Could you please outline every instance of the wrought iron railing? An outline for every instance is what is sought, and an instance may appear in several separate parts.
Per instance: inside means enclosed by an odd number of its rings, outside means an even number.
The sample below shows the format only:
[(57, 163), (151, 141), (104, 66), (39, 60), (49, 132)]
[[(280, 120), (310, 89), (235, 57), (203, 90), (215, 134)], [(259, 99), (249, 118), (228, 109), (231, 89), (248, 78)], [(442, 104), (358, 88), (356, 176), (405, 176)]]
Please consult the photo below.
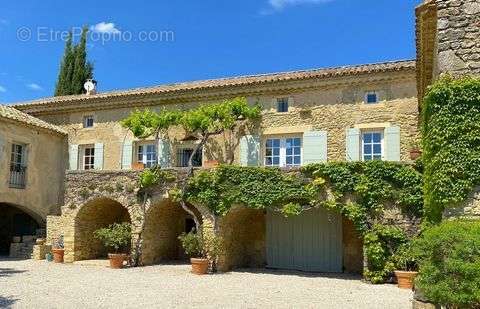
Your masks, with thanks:
[(12, 188), (18, 188), (22, 189), (25, 188), (26, 182), (26, 166), (23, 166), (19, 164), (11, 164), (10, 169), (10, 177), (9, 186)]

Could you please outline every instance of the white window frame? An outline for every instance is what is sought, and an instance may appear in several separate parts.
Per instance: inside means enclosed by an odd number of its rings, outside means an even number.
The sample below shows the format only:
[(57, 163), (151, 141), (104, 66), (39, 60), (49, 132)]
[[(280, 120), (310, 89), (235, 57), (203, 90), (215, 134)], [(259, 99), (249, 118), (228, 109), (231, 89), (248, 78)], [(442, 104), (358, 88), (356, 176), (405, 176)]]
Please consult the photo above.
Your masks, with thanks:
[[(263, 165), (267, 167), (282, 167), (280, 168), (289, 167), (298, 167), (302, 166), (303, 162), (303, 136), (295, 135), (285, 135), (283, 136), (266, 136), (263, 140), (263, 145), (262, 149), (263, 157), (262, 156)], [(287, 150), (286, 143), (287, 139), (296, 139), (296, 138), (300, 139), (300, 164), (295, 164), (287, 165), (286, 161), (287, 161)], [(267, 157), (273, 157), (266, 155), (267, 149), (267, 141), (275, 139), (280, 140), (279, 159), (279, 165), (273, 165), (273, 160), (271, 165), (266, 164)], [(296, 154), (292, 156), (297, 156)]]
[[(379, 95), (377, 91), (373, 91), (373, 90), (371, 91), (367, 91), (366, 90), (364, 99), (365, 104), (376, 104), (380, 102), (379, 97)], [(376, 100), (375, 102), (368, 102), (368, 96), (373, 94), (374, 96), (375, 94)]]
[[(88, 144), (86, 145), (81, 145), (80, 148), (80, 156), (81, 160), (80, 161), (80, 165), (79, 169), (82, 170), (91, 170), (95, 169), (95, 145), (93, 144)], [(86, 153), (87, 149), (93, 149), (93, 155), (91, 154), (87, 155)], [(91, 158), (91, 163), (88, 164), (88, 168), (85, 167), (87, 167), (86, 160), (87, 158)]]
[[(360, 134), (361, 143), (361, 147), (360, 151), (361, 161), (366, 161), (364, 155), (364, 146), (365, 144), (364, 139), (364, 135), (367, 134), (377, 133), (380, 134), (381, 138), (380, 142), (381, 150), (381, 159), (383, 162), (385, 155), (385, 150), (384, 133), (384, 129), (369, 129), (365, 130), (361, 130), (361, 136)], [(373, 145), (372, 148), (372, 152), (371, 156), (373, 161)], [(373, 142), (369, 144), (374, 144)]]
[[(135, 152), (135, 154), (136, 162), (141, 163), (143, 163), (145, 167), (149, 168), (153, 167), (158, 164), (158, 150), (156, 146), (154, 141), (144, 141), (146, 142), (136, 143)], [(154, 154), (154, 158), (150, 160), (148, 160), (148, 155)], [(149, 147), (153, 148), (153, 152), (151, 151), (147, 151)], [(140, 152), (140, 147), (142, 147), (142, 152)], [(142, 157), (140, 161), (140, 153)]]
[[(290, 108), (290, 101), (288, 97), (278, 97), (280, 98), (276, 98), (276, 109), (277, 113), (288, 113)], [(286, 104), (286, 110), (284, 111), (280, 111), (280, 107), (281, 105)]]
[[(84, 115), (83, 118), (83, 128), (93, 128), (95, 123), (95, 119), (93, 115)], [(88, 124), (89, 120), (91, 120), (91, 126), (89, 125)]]

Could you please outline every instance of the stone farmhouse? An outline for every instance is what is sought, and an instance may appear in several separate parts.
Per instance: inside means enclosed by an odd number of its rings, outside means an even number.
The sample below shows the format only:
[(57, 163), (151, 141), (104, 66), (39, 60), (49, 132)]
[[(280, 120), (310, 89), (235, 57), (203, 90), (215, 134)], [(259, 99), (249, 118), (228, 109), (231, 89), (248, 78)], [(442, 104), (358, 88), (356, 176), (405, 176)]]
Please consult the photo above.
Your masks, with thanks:
[[(262, 108), (262, 117), (253, 128), (236, 136), (239, 145), (232, 150), (225, 146), (225, 138), (211, 139), (194, 160), (197, 166), (208, 168), (212, 161), (226, 162), (228, 150), (234, 152), (236, 165), (294, 167), (316, 162), (336, 161), (381, 160), (410, 163), (409, 150), (419, 139), (419, 100), (428, 85), (443, 72), (462, 73), (480, 72), (480, 47), (479, 2), (474, 0), (430, 0), (417, 7), (417, 59), (343, 67), (247, 76), (191, 82), (128, 90), (49, 98), (16, 104), (9, 107), (0, 106), (0, 179), (0, 254), (25, 255), (32, 251), (31, 234), (46, 232), (47, 244), (63, 234), (65, 243), (65, 262), (105, 257), (104, 249), (92, 237), (92, 231), (114, 222), (131, 221), (134, 227), (133, 239), (139, 232), (139, 202), (136, 197), (139, 167), (150, 167), (157, 164), (166, 169), (182, 170), (196, 142), (178, 129), (168, 133), (175, 138), (154, 143), (154, 139), (138, 140), (119, 123), (134, 110), (148, 108), (155, 111), (174, 109), (186, 110), (204, 103), (212, 103), (235, 97), (246, 97), (250, 104), (259, 103)], [(220, 229), (227, 245), (219, 265), (222, 270), (249, 266), (329, 272), (361, 272), (363, 265), (362, 243), (349, 221), (325, 210), (313, 210), (289, 220), (272, 213), (238, 207), (233, 209), (220, 221)], [(145, 222), (142, 263), (149, 264), (185, 258), (177, 239), (179, 234), (192, 228), (192, 219), (163, 192), (152, 198)], [(398, 211), (386, 214), (386, 220), (403, 225), (416, 225)], [(202, 208), (191, 205), (194, 211), (202, 214)], [(33, 254), (40, 257), (43, 252), (37, 251)]]

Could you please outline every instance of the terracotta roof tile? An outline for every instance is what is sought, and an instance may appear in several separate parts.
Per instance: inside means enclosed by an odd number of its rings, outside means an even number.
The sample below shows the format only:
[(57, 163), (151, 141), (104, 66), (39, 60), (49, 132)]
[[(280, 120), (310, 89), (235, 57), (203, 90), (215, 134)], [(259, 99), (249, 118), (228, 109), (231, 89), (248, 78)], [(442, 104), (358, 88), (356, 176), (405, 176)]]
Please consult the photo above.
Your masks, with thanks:
[(29, 115), (18, 110), (14, 108), (3, 105), (0, 104), (0, 118), (10, 119), (24, 124), (41, 128), (56, 132), (62, 134), (66, 135), (67, 132), (60, 128), (54, 125), (50, 124), (35, 117)]
[(54, 97), (25, 102), (21, 102), (11, 105), (17, 108), (21, 109), (44, 104), (61, 103), (78, 102), (93, 99), (103, 99), (138, 95), (161, 94), (189, 91), (211, 89), (218, 89), (226, 87), (253, 85), (286, 81), (294, 81), (312, 79), (319, 79), (364, 74), (400, 71), (411, 71), (415, 70), (415, 60), (403, 60), (398, 61), (352, 66), (345, 66), (339, 67), (275, 73), (234, 77), (187, 82), (149, 87), (113, 91), (100, 93), (93, 95), (78, 95)]

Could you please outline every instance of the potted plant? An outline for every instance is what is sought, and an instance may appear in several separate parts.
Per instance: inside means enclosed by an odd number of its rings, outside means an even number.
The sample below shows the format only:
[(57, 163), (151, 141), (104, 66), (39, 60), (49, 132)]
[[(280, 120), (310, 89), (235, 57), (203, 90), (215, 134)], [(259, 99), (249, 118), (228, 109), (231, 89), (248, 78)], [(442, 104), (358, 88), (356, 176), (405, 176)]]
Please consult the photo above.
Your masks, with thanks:
[(422, 153), (421, 149), (420, 148), (418, 143), (416, 142), (412, 142), (410, 148), (410, 159), (414, 161), (421, 157)]
[(404, 244), (398, 248), (393, 257), (396, 268), (394, 272), (397, 279), (398, 285), (399, 288), (412, 289), (414, 285), (414, 280), (418, 273), (418, 266), (417, 261), (409, 244)]
[(139, 171), (140, 170), (144, 170), (145, 166), (145, 164), (141, 162), (136, 162), (132, 163), (132, 169), (135, 170)]
[(110, 267), (115, 269), (119, 269), (123, 267), (123, 262), (128, 259), (127, 253), (130, 247), (131, 243), (131, 224), (126, 222), (122, 223), (115, 223), (105, 228), (98, 229), (94, 233), (94, 237), (102, 242), (109, 251), (108, 256), (110, 263)]
[(205, 243), (201, 235), (193, 231), (188, 233), (183, 233), (178, 237), (184, 249), (186, 254), (191, 257), (190, 260), (192, 267), (192, 273), (199, 275), (206, 274), (208, 270), (209, 262), (207, 257), (208, 255), (207, 250), (205, 250)]
[(64, 244), (63, 235), (54, 241), (54, 242), (52, 246), (53, 259), (55, 263), (63, 263), (64, 259)]

